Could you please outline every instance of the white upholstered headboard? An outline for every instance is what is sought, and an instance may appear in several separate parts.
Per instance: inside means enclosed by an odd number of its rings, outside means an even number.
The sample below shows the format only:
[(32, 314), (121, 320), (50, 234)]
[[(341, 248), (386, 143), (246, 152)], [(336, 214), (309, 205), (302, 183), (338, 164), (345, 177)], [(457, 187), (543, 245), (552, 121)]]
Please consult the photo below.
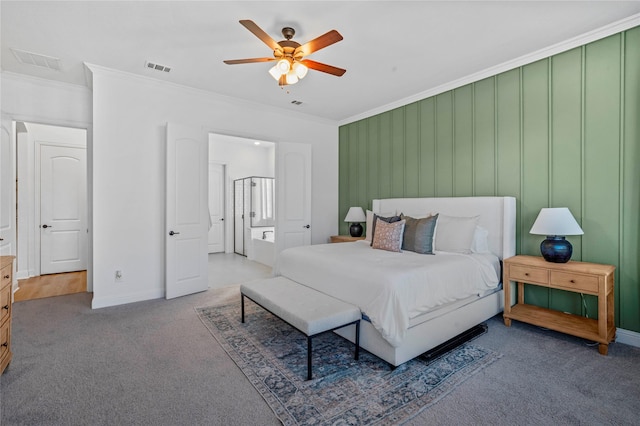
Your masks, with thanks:
[(380, 216), (388, 216), (402, 213), (407, 216), (420, 217), (438, 213), (451, 216), (466, 217), (479, 216), (478, 224), (489, 231), (489, 249), (501, 259), (507, 258), (515, 255), (516, 237), (516, 203), (514, 197), (437, 197), (435, 198), (404, 198), (382, 199), (373, 200), (372, 211)]

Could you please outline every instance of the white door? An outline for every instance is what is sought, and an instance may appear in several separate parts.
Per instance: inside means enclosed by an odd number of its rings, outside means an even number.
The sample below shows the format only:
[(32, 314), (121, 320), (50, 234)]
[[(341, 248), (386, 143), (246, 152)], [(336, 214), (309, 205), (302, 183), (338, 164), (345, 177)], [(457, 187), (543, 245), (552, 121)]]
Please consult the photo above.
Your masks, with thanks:
[(225, 251), (225, 225), (224, 221), (225, 203), (225, 193), (224, 165), (212, 163), (209, 163), (209, 204), (210, 226), (208, 237), (208, 253), (217, 253)]
[(304, 144), (278, 143), (276, 147), (276, 210), (275, 214), (276, 220), (276, 249), (277, 253), (287, 248), (304, 245), (309, 245), (311, 241), (311, 145)]
[(206, 134), (200, 130), (174, 124), (167, 123), (166, 218), (166, 286), (166, 298), (168, 299), (206, 290), (208, 286), (208, 261), (207, 250), (209, 217), (207, 189), (208, 179), (208, 148)]
[(85, 270), (87, 266), (86, 178), (86, 148), (41, 145), (40, 156), (40, 274), (47, 274)]
[(13, 133), (12, 126), (12, 121), (3, 118), (1, 122), (0, 135), (0, 255), (15, 255), (15, 229), (13, 224), (15, 223), (15, 192), (15, 183), (14, 164), (15, 164), (12, 147), (15, 146), (12, 142)]

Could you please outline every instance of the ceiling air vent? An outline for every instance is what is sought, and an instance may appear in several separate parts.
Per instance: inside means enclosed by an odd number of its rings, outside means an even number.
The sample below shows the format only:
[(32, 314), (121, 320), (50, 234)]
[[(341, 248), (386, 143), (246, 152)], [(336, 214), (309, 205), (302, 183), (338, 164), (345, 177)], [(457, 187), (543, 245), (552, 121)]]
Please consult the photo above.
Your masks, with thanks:
[(166, 66), (154, 63), (148, 61), (144, 64), (146, 68), (153, 69), (159, 71), (168, 73), (171, 71), (171, 67)]
[(11, 50), (19, 62), (30, 65), (36, 66), (53, 70), (60, 71), (60, 59), (53, 57), (26, 51), (22, 50), (16, 49), (11, 48)]
[(294, 100), (292, 101), (291, 102), (291, 103), (297, 106), (301, 105), (303, 103), (302, 101)]

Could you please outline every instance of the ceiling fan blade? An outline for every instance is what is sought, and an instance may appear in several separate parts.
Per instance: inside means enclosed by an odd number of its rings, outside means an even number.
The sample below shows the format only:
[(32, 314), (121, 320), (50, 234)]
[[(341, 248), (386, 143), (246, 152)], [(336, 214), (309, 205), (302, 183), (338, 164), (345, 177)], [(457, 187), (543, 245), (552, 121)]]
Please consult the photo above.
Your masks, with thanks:
[(228, 60), (224, 60), (223, 62), (230, 65), (237, 64), (255, 63), (276, 61), (276, 58), (269, 58), (263, 57), (265, 58), (252, 58), (244, 59)]
[(302, 57), (310, 54), (344, 39), (339, 32), (335, 30), (332, 30), (296, 48), (294, 52), (294, 56), (298, 56), (300, 53)]
[(312, 60), (307, 59), (299, 62), (311, 69), (323, 72), (337, 76), (342, 76), (347, 70), (340, 68), (318, 62)]
[(281, 49), (276, 41), (272, 38), (256, 24), (250, 20), (240, 20), (239, 22), (266, 44), (273, 50)]

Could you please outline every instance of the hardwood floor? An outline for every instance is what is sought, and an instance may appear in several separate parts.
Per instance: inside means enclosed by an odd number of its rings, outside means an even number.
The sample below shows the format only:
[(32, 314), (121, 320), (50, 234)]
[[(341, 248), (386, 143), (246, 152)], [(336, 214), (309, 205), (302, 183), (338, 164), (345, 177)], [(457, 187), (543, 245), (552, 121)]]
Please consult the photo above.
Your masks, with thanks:
[(86, 271), (44, 275), (21, 280), (18, 283), (19, 289), (14, 295), (14, 302), (58, 296), (82, 292), (86, 292)]

